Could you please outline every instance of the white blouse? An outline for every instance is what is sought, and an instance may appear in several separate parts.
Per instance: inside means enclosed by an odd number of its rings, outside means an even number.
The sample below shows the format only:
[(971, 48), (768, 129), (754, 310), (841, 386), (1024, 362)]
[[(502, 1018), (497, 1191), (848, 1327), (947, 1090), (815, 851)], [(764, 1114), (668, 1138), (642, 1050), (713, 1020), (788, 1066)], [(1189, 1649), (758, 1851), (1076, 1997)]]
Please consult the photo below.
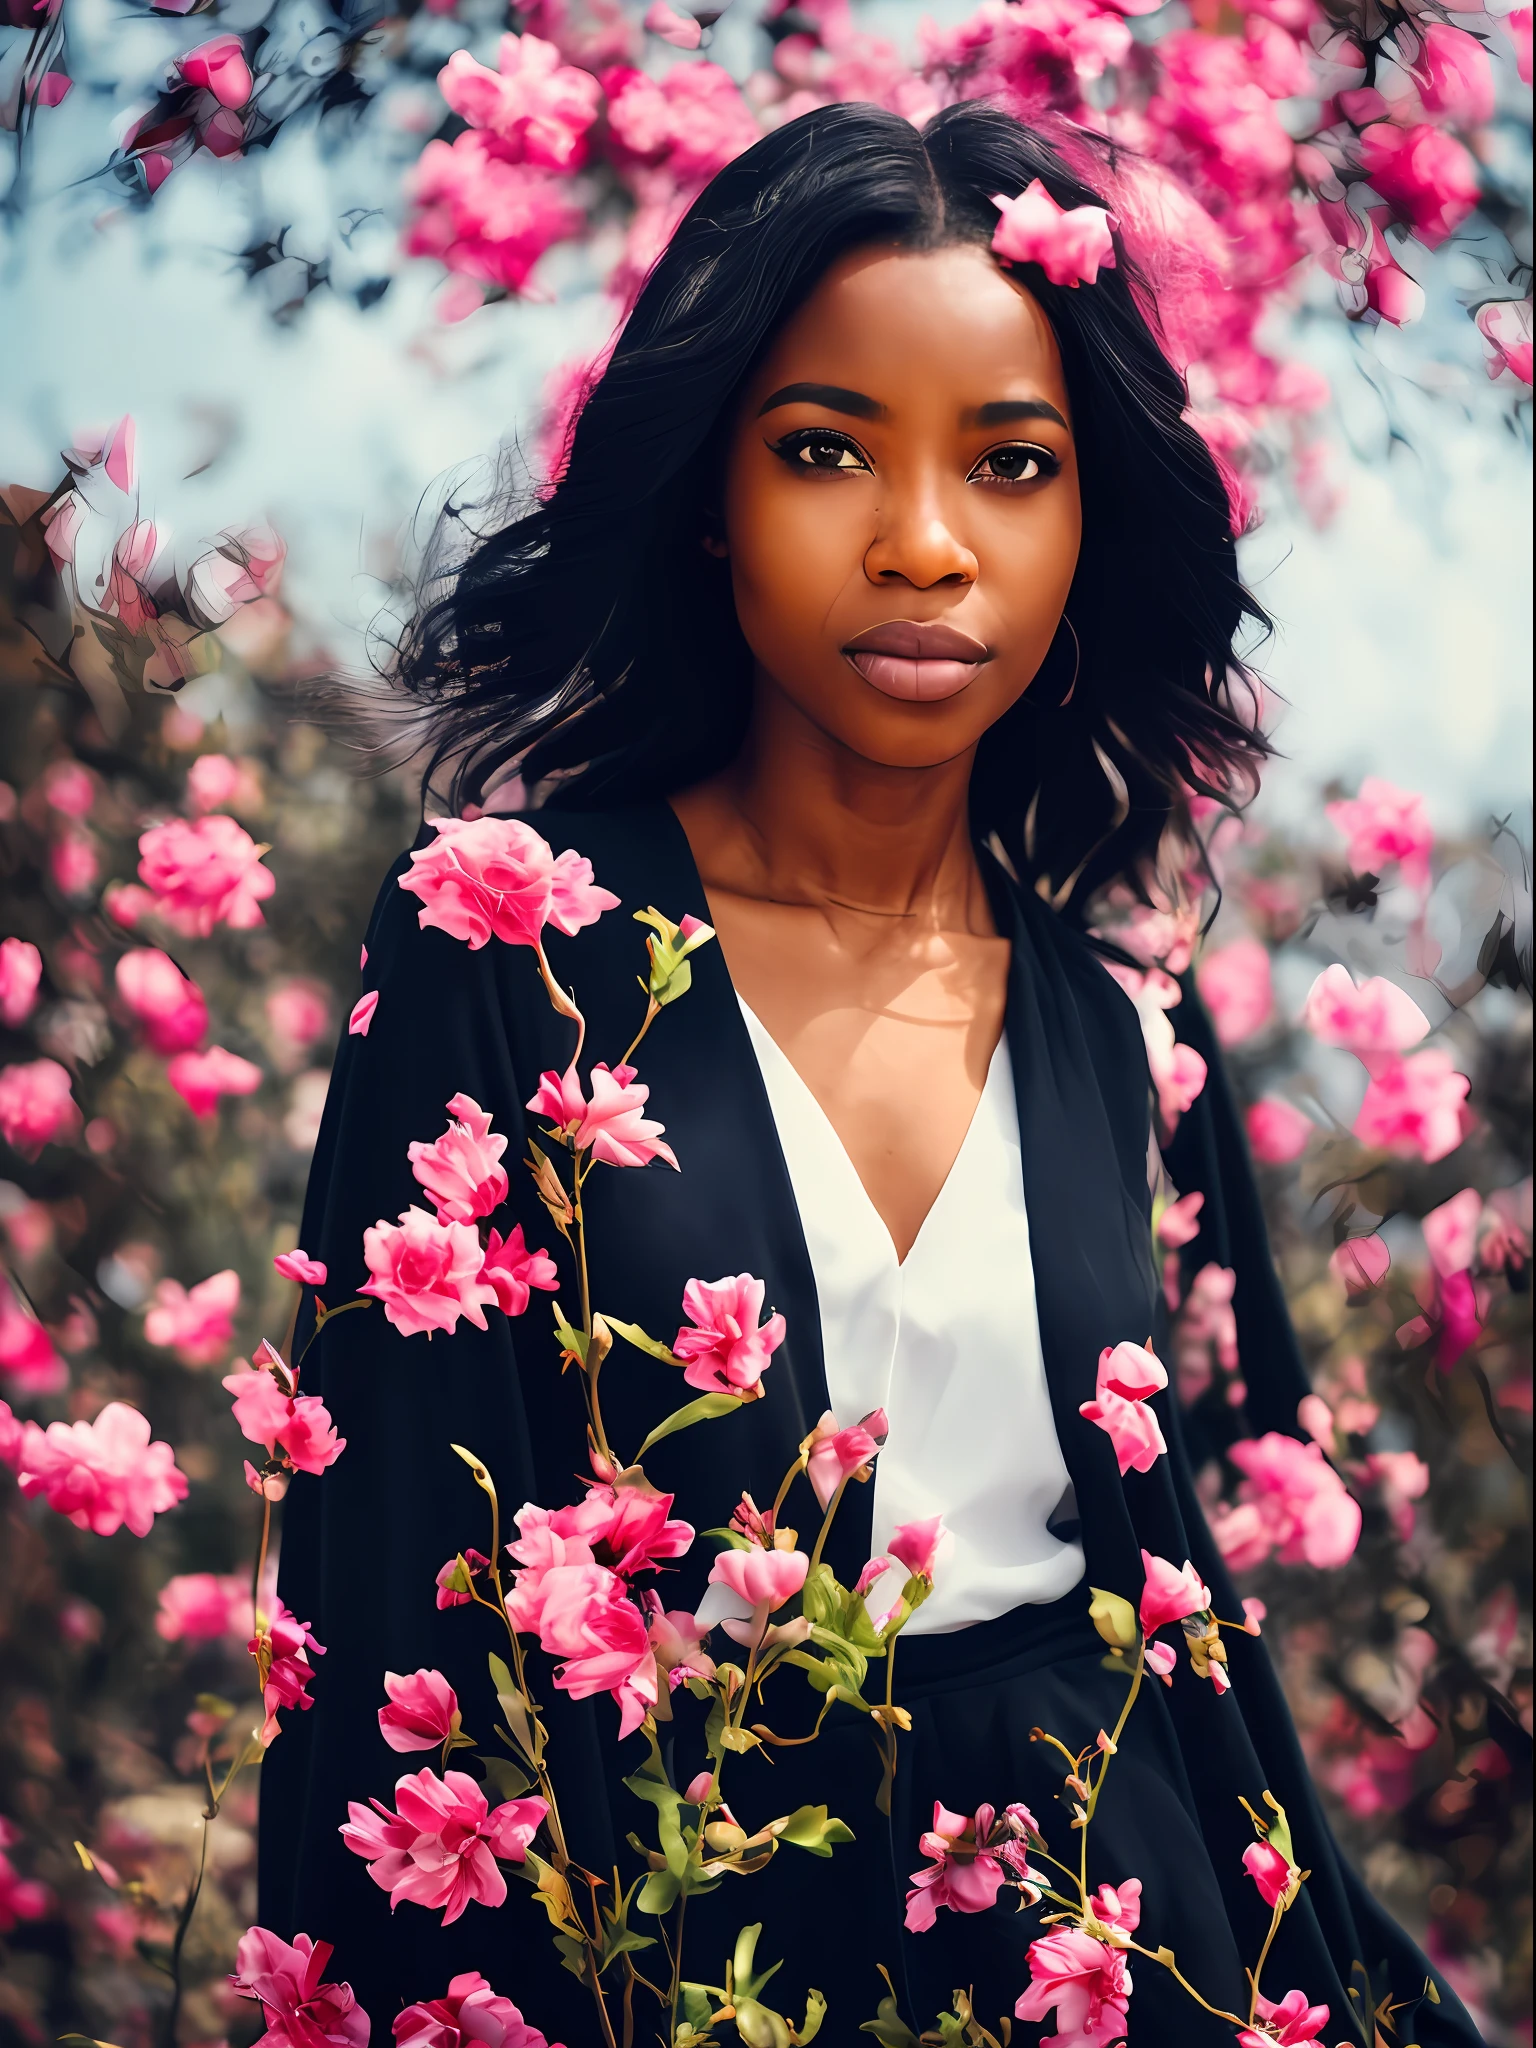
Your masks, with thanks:
[[(903, 1263), (832, 1124), (795, 1068), (750, 1009), (742, 1002), (791, 1179), (817, 1287), (826, 1373), (833, 1413), (841, 1427), (883, 1407), (890, 1433), (874, 1466), (873, 1554), (878, 1554), (899, 1525), (942, 1513), (949, 1533), (937, 1561), (934, 1592), (909, 1625), (909, 1634), (947, 1632), (1002, 1615), (1021, 1603), (1052, 1602), (1076, 1585), (1085, 1571), (1082, 1547), (1050, 1533), (1049, 1519), (1072, 1515), (1069, 1478), (1054, 1426), (1041, 1350), (1012, 1071), (1005, 1041), (995, 1050), (979, 1105), (946, 1181)], [(876, 1612), (899, 1589), (906, 1572), (897, 1569), (869, 1595)]]

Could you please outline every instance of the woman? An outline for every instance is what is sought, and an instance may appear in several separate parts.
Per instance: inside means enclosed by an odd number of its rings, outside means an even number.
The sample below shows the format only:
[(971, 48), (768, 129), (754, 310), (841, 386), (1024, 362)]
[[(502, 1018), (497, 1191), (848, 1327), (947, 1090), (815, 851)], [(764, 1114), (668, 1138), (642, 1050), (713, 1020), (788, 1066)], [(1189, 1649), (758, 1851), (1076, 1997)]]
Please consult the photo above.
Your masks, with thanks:
[[(1102, 238), (1099, 195), (1030, 131), (987, 107), (951, 108), (920, 135), (895, 115), (844, 105), (793, 122), (726, 169), (697, 202), (660, 260), (576, 426), (563, 476), (547, 502), (481, 544), (412, 634), (400, 676), (424, 707), (441, 792), (460, 815), (515, 772), (547, 793), (535, 823), (557, 853), (576, 848), (625, 907), (706, 919), (718, 932), (639, 1056), (680, 1173), (659, 1164), (592, 1182), (593, 1300), (654, 1333), (670, 1329), (687, 1278), (755, 1273), (788, 1330), (751, 1407), (654, 1448), (645, 1469), (699, 1528), (725, 1525), (745, 1492), (766, 1503), (822, 1412), (889, 1423), (872, 1485), (849, 1487), (826, 1553), (847, 1585), (903, 1524), (943, 1511), (951, 1536), (900, 1646), (894, 1697), (910, 1711), (886, 1819), (867, 1719), (834, 1711), (816, 1742), (733, 1759), (730, 1799), (744, 1824), (826, 1802), (854, 1834), (824, 1861), (791, 1853), (690, 1903), (684, 1976), (719, 1984), (739, 1926), (762, 1920), (764, 1958), (787, 1956), (785, 2010), (816, 1985), (833, 2001), (825, 2038), (851, 2041), (890, 1983), (901, 2022), (920, 2030), (965, 1986), (992, 2028), (1028, 1985), (1037, 1912), (941, 1910), (928, 1932), (904, 1930), (902, 1898), (933, 1808), (1030, 1805), (1059, 1855), (1073, 1838), (1041, 1726), (1077, 1747), (1113, 1723), (1126, 1688), (1087, 1616), (1090, 1585), (1138, 1597), (1142, 1551), (1196, 1566), (1221, 1614), (1240, 1612), (1196, 1502), (1173, 1408), (1154, 1398), (1169, 1452), (1124, 1478), (1091, 1406), (1100, 1351), (1153, 1330), (1148, 1071), (1135, 1015), (1082, 932), (1082, 907), (1112, 881), (1143, 882), (1189, 791), (1240, 793), (1266, 748), (1229, 693), (1239, 630), (1264, 621), (1237, 578), (1225, 490), (1156, 341), (1127, 249), (1006, 264), (993, 251), (1000, 205), (1033, 185)], [(295, 1482), (285, 1514), (282, 1596), (328, 1649), (309, 1715), (290, 1714), (264, 1769), (263, 1918), (327, 1938), (375, 2023), (476, 1967), (554, 2038), (598, 2040), (593, 2003), (525, 1899), (456, 1922), (388, 1901), (337, 1834), (347, 1799), (387, 1798), (400, 1764), (376, 1733), (384, 1671), (442, 1670), (487, 1749), (486, 1614), (431, 1603), (442, 1561), (486, 1536), (455, 1442), (491, 1467), (504, 1503), (570, 1501), (583, 1407), (539, 1314), (426, 1344), (359, 1313), (325, 1332), (304, 1369), (348, 1441), (332, 1473)], [(1141, 1881), (1139, 1941), (1172, 1950), (1204, 2007), (1154, 1960), (1136, 1963), (1130, 2040), (1228, 2043), (1271, 1917), (1241, 1863), (1265, 1792), (1285, 1806), (1306, 1883), (1268, 1951), (1263, 1989), (1332, 2008), (1328, 2038), (1367, 2038), (1361, 2014), (1389, 1994), (1391, 2040), (1475, 2042), (1460, 2006), (1337, 1855), (1262, 1645), (1237, 1637), (1226, 1698), (1185, 1669), (1137, 1699), (1090, 1835), (1090, 1884)], [(315, 1165), (303, 1240), (349, 1285), (365, 1227), (412, 1199), (406, 1145), (436, 1135), (449, 1097), (471, 1095), (522, 1157), (541, 1120), (522, 1109), (572, 1041), (520, 950), (422, 928), (404, 859), (374, 913), (364, 971), (378, 1007), (337, 1068)], [(1192, 996), (1182, 1007), (1213, 1070), (1169, 1157), (1180, 1187), (1205, 1191), (1203, 1253), (1234, 1267), (1250, 1425), (1290, 1431), (1304, 1387), (1234, 1117)], [(545, 1685), (566, 1835), (583, 1865), (629, 1879), (645, 1811), (619, 1781), (644, 1761), (602, 1697), (579, 1704)], [(637, 929), (618, 912), (549, 951), (603, 1059), (632, 1036)], [(677, 1401), (675, 1369), (626, 1346), (602, 1381), (609, 1435), (632, 1444)], [(678, 1786), (704, 1761), (682, 1691), (665, 1753)], [(700, 1605), (708, 1546), (699, 1541), (661, 1588), (668, 1606)], [(526, 1178), (519, 1213), (532, 1245), (550, 1231)], [(1013, 2038), (1040, 2038), (1036, 2004)]]

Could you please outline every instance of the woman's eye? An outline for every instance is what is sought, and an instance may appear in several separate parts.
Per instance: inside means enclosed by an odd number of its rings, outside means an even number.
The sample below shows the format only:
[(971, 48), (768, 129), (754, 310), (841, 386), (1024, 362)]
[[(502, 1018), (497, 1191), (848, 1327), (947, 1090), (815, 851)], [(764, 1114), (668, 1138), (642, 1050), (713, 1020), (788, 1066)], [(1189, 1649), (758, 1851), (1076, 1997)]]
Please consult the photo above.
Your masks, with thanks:
[(869, 465), (854, 444), (842, 437), (822, 431), (806, 430), (786, 437), (774, 445), (773, 452), (792, 466), (826, 472), (867, 470)]
[(973, 471), (969, 480), (1010, 484), (1031, 483), (1042, 478), (1056, 475), (1060, 468), (1060, 461), (1046, 449), (1028, 444), (1013, 444), (989, 451)]

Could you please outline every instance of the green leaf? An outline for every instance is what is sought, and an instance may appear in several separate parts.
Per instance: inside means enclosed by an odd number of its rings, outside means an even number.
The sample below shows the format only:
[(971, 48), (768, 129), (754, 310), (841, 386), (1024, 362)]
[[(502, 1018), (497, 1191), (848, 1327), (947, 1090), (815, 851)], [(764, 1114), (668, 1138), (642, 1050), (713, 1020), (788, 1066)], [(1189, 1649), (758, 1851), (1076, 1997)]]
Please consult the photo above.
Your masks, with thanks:
[(720, 1417), (738, 1409), (744, 1404), (738, 1396), (722, 1393), (708, 1393), (678, 1409), (648, 1434), (637, 1453), (637, 1461), (658, 1442), (670, 1435), (699, 1422)]
[(827, 2001), (818, 1990), (812, 1989), (808, 1992), (805, 2016), (797, 2032), (797, 2041), (802, 2044), (811, 2043), (819, 2032), (827, 2011)]
[(845, 1594), (829, 1566), (821, 1561), (809, 1571), (802, 1590), (802, 1613), (815, 1625), (825, 1628), (837, 1627), (842, 1618)]
[(605, 1313), (604, 1320), (609, 1329), (620, 1335), (637, 1348), (667, 1363), (682, 1366), (685, 1362), (677, 1357), (666, 1345), (653, 1338), (639, 1326), (619, 1320)]
[(651, 1738), (649, 1759), (639, 1771), (622, 1781), (635, 1795), (653, 1805), (657, 1809), (659, 1842), (669, 1872), (681, 1880), (689, 1862), (690, 1845), (684, 1838), (679, 1817), (684, 1802), (681, 1794), (669, 1783), (655, 1738)]
[(556, 1336), (562, 1351), (571, 1353), (585, 1366), (587, 1358), (588, 1340), (585, 1334), (571, 1326), (565, 1317), (557, 1299), (552, 1305)]
[(542, 1760), (545, 1744), (545, 1732), (503, 1660), (492, 1652), (488, 1658), (491, 1680), (514, 1743), (529, 1763), (536, 1767)]
[(756, 1547), (748, 1537), (728, 1527), (720, 1528), (709, 1528), (701, 1532), (703, 1536), (719, 1540), (729, 1547), (738, 1550), (748, 1550)]
[(706, 1988), (701, 1984), (685, 1982), (680, 1986), (682, 2013), (689, 2024), (697, 2033), (708, 2029), (712, 2019), (711, 2001)]
[(486, 1783), (492, 1787), (502, 1801), (518, 1798), (528, 1791), (534, 1781), (509, 1759), (494, 1755), (479, 1754), (478, 1760), (482, 1765)]
[(671, 1910), (682, 1890), (682, 1881), (669, 1870), (652, 1871), (642, 1885), (637, 1902), (639, 1910), (659, 1917)]
[(881, 2001), (876, 2018), (861, 2024), (859, 2031), (873, 2036), (882, 2048), (922, 2048), (919, 2039), (900, 2017), (895, 1998), (889, 1995)]
[(851, 1830), (840, 1820), (830, 1817), (826, 1805), (805, 1805), (791, 1814), (778, 1837), (781, 1842), (791, 1844), (819, 1857), (830, 1857), (833, 1846), (852, 1842), (855, 1838)]

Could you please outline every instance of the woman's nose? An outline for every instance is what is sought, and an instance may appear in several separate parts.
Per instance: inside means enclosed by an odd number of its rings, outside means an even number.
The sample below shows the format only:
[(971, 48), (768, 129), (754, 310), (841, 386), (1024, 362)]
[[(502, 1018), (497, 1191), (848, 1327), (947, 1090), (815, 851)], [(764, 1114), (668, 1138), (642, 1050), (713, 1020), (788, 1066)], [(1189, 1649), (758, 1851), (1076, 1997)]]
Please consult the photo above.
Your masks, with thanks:
[(936, 492), (924, 490), (885, 497), (877, 516), (877, 532), (864, 558), (865, 573), (873, 583), (903, 583), (922, 590), (946, 583), (964, 585), (974, 583), (980, 570), (976, 557), (956, 533)]

